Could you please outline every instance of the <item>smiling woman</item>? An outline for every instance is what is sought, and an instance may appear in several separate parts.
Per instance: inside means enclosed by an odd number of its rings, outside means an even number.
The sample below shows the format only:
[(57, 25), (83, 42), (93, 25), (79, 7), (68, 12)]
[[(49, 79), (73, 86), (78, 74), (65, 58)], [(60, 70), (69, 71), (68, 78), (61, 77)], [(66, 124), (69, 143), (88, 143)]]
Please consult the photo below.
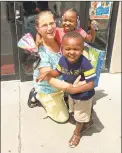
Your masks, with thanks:
[[(33, 77), (34, 79), (34, 85), (36, 97), (41, 103), (47, 112), (47, 115), (57, 122), (65, 122), (68, 120), (69, 116), (66, 104), (65, 103), (63, 96), (63, 92), (51, 86), (48, 82), (44, 81), (40, 82), (41, 83), (36, 82), (36, 80), (40, 73), (46, 72), (52, 69), (55, 69), (58, 62), (61, 56), (60, 51), (60, 47), (55, 39), (56, 27), (54, 16), (50, 10), (46, 10), (48, 11), (43, 11), (38, 14), (35, 19), (35, 27), (40, 37), (38, 46), (39, 48), (39, 53), (41, 60), (37, 67), (34, 71)], [(29, 98), (29, 104), (31, 101), (31, 105), (35, 104)], [(58, 77), (59, 80), (62, 80), (62, 77)]]
[[(48, 39), (53, 38), (55, 37), (56, 29), (56, 24), (54, 18), (54, 17), (51, 11), (44, 11), (40, 13), (39, 13), (36, 18), (35, 21), (35, 26), (37, 31), (40, 36), (41, 41), (43, 41), (46, 39), (46, 42), (47, 40)], [(44, 37), (45, 39), (43, 39)], [(39, 43), (38, 41), (37, 43)], [(43, 42), (39, 42), (41, 43)]]

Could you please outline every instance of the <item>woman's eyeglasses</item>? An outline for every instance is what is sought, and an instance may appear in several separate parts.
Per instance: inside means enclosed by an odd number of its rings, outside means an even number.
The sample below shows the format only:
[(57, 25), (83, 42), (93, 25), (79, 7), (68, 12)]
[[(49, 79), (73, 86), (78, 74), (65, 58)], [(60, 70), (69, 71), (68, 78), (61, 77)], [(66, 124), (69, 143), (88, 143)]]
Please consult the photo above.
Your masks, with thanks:
[(56, 25), (56, 23), (55, 22), (51, 22), (48, 24), (44, 24), (38, 28), (45, 29), (47, 29), (49, 25), (50, 26), (52, 27)]

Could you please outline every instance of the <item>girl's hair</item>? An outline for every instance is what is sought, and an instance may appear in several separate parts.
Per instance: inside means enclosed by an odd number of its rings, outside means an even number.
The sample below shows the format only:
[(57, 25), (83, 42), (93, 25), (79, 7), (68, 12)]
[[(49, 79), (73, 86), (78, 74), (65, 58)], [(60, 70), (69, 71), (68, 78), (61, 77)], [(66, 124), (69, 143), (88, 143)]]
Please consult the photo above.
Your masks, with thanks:
[(71, 9), (67, 8), (62, 12), (62, 17), (66, 12), (70, 11), (73, 12), (75, 12), (77, 17), (79, 18), (79, 15), (76, 9), (74, 8), (69, 8)]
[[(54, 18), (54, 15), (51, 10), (49, 9), (46, 10), (42, 11), (38, 14), (37, 15), (35, 19), (35, 27), (39, 27), (39, 23), (40, 17), (46, 14), (48, 14), (53, 15)], [(41, 35), (37, 32), (40, 37), (40, 40), (36, 40), (36, 44), (39, 49), (40, 45), (42, 45), (42, 40)]]

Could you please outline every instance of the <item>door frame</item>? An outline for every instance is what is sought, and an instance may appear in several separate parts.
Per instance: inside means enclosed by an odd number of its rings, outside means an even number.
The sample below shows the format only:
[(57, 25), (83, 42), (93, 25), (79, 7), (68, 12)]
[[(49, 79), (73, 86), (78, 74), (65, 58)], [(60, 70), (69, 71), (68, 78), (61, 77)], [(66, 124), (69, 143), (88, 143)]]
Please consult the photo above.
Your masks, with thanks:
[[(16, 15), (16, 10), (20, 12), (19, 13), (20, 17), (17, 19), (15, 19), (15, 23), (17, 35), (17, 42), (18, 42), (24, 33), (24, 25), (23, 27), (24, 19), (23, 4), (23, 2), (14, 2), (15, 8), (14, 6), (15, 12), (15, 17)], [(31, 81), (33, 77), (31, 73), (31, 75), (27, 75), (24, 71), (24, 69), (22, 65), (22, 59), (24, 56), (24, 54), (23, 49), (22, 49), (18, 47), (17, 47), (18, 53), (19, 68), (19, 78), (21, 82), (26, 81)], [(17, 46), (17, 44), (15, 45)]]
[(115, 35), (116, 25), (118, 12), (119, 6), (119, 1), (115, 1), (117, 2), (113, 2), (112, 14), (111, 15), (110, 29), (109, 34), (108, 45), (106, 55), (105, 68), (106, 66), (108, 73), (110, 69), (111, 59), (113, 48), (114, 41)]

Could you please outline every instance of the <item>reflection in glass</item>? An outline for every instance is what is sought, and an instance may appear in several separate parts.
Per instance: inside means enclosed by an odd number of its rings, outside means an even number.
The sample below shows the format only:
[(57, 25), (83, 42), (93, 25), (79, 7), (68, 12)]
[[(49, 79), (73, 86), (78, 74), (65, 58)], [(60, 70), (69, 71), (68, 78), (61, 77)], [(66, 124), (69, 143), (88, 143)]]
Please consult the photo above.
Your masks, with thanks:
[[(23, 1), (24, 21), (24, 33), (31, 33), (32, 37), (33, 35), (34, 41), (36, 36), (35, 22), (35, 18), (36, 16), (39, 12), (48, 8), (48, 2), (44, 1), (25, 1), (24, 3)], [(32, 74), (33, 70), (33, 65), (31, 64), (26, 63), (26, 59), (28, 58), (28, 54), (25, 50), (24, 54), (22, 63), (23, 63), (22, 65), (25, 73), (28, 74)]]
[[(96, 31), (96, 38), (93, 44), (90, 44), (97, 48), (103, 50), (107, 51), (105, 50), (107, 50), (108, 42), (109, 33), (110, 25), (111, 18), (112, 6), (113, 3), (111, 1), (110, 10), (110, 17), (105, 19), (104, 20), (105, 16), (103, 16), (103, 19), (101, 15), (101, 19), (95, 19), (98, 23), (99, 24), (98, 29), (98, 31)], [(98, 4), (101, 3), (101, 5), (104, 5), (100, 2), (99, 1)], [(96, 4), (98, 2), (93, 2)], [(97, 7), (100, 8), (101, 8), (101, 6)], [(104, 4), (105, 6), (105, 1)], [(91, 5), (92, 8), (93, 6)], [(91, 7), (90, 9), (91, 12)]]
[(10, 74), (14, 74), (15, 72), (14, 67), (13, 52), (12, 40), (12, 36), (10, 24), (11, 24), (13, 23), (9, 23), (7, 20), (6, 13), (6, 2), (1, 2), (1, 75), (8, 74), (6, 75)]

